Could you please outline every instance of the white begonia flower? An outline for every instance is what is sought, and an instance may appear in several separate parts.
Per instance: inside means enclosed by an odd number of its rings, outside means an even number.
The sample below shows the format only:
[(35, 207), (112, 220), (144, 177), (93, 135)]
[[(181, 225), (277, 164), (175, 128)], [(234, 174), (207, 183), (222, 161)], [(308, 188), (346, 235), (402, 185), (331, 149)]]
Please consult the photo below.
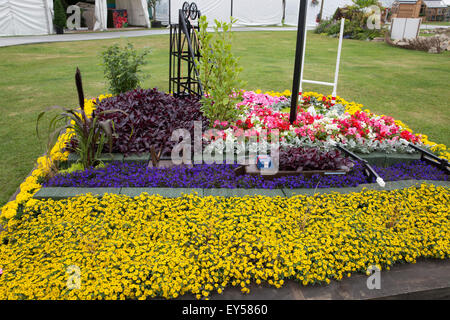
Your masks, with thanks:
[(318, 115), (317, 114), (315, 109), (314, 106), (310, 106), (307, 110), (307, 112), (314, 116)]

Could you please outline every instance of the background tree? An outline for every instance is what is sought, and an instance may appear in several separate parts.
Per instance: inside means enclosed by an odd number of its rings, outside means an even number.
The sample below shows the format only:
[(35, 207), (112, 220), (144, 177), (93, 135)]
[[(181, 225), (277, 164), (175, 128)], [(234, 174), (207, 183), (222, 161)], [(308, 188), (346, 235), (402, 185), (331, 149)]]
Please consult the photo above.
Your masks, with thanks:
[(63, 28), (66, 26), (66, 21), (67, 19), (65, 11), (63, 6), (61, 0), (54, 0), (54, 25), (58, 27)]
[(161, 1), (159, 0), (148, 0), (148, 5), (152, 10), (152, 21), (155, 21), (156, 19), (156, 5)]

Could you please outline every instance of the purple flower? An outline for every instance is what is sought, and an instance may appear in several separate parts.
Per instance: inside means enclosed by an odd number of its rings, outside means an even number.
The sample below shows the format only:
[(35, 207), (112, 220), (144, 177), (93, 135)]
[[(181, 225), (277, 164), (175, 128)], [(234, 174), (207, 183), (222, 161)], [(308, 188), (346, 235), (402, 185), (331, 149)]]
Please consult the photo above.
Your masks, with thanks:
[[(288, 188), (329, 188), (354, 187), (368, 182), (360, 163), (356, 163), (352, 171), (345, 175), (329, 175), (325, 176), (315, 175), (311, 177), (297, 176), (288, 176), (267, 180), (260, 176), (244, 175), (237, 175), (234, 171), (237, 165), (214, 164), (210, 165), (205, 164), (192, 166), (176, 166), (169, 168), (149, 168), (145, 164), (131, 163), (116, 163), (109, 164), (106, 168), (84, 170), (65, 175), (57, 175), (44, 183), (43, 187), (111, 187), (115, 188), (126, 187), (157, 187), (180, 188), (227, 188), (231, 189), (240, 188), (260, 188), (265, 189)], [(434, 166), (422, 161), (416, 161), (409, 164), (399, 164), (386, 168), (373, 167), (385, 181), (412, 180), (441, 180), (448, 181), (448, 175)]]

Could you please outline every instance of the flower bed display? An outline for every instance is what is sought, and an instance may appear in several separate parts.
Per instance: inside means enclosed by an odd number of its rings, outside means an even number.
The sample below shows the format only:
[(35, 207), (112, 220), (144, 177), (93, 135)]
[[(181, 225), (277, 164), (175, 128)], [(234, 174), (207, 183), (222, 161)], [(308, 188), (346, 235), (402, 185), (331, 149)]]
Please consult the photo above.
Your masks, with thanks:
[[(30, 201), (23, 210), (21, 223), (12, 231), (0, 233), (0, 266), (3, 270), (0, 280), (0, 299), (143, 299), (155, 297), (174, 298), (190, 293), (199, 298), (207, 298), (213, 293), (221, 293), (229, 287), (238, 286), (244, 294), (250, 292), (249, 285), (253, 283), (281, 287), (287, 279), (294, 279), (303, 285), (329, 283), (331, 279), (340, 280), (356, 272), (365, 272), (370, 265), (377, 265), (383, 270), (397, 263), (413, 263), (420, 258), (450, 258), (450, 228), (448, 207), (450, 188), (423, 185), (398, 191), (369, 191), (344, 195), (298, 196), (287, 198), (252, 197), (232, 198), (189, 196), (173, 199), (144, 195), (133, 199), (125, 196), (108, 195), (100, 199), (88, 195), (61, 201)], [(67, 288), (68, 267), (79, 268), (81, 285), (79, 290)]]
[[(275, 95), (264, 93), (248, 91), (243, 93), (243, 101), (237, 105), (242, 109), (242, 116), (234, 123), (225, 123), (218, 121), (214, 122), (214, 127), (220, 130), (220, 134), (226, 141), (237, 141), (234, 133), (241, 129), (250, 130), (248, 135), (261, 135), (262, 130), (267, 130), (269, 135), (273, 129), (279, 130), (281, 145), (287, 147), (309, 147), (330, 149), (339, 143), (350, 150), (365, 153), (377, 151), (388, 152), (413, 152), (406, 144), (411, 142), (422, 146), (422, 136), (413, 134), (411, 130), (399, 121), (395, 121), (392, 117), (374, 115), (368, 110), (362, 110), (362, 106), (354, 103), (349, 103), (341, 98), (337, 98), (337, 104), (333, 106), (331, 96), (326, 97), (315, 93), (304, 93), (303, 98), (304, 102), (299, 105), (297, 119), (291, 126), (289, 119), (290, 98), (283, 95)], [(217, 149), (217, 143), (212, 143)], [(251, 145), (246, 147), (252, 149)]]
[[(356, 272), (366, 272), (368, 266), (377, 264), (386, 269), (398, 262), (414, 263), (418, 258), (450, 258), (450, 251), (448, 203), (450, 199), (450, 188), (424, 184), (401, 190), (385, 191), (365, 190), (355, 193), (284, 197), (247, 196), (241, 197), (188, 196), (172, 198), (143, 194), (133, 198), (122, 195), (106, 194), (100, 198), (89, 195), (82, 195), (60, 201), (32, 199), (43, 186), (102, 186), (192, 188), (316, 188), (354, 186), (367, 181), (358, 162), (346, 176), (286, 177), (270, 181), (254, 176), (237, 177), (233, 166), (219, 165), (201, 165), (192, 167), (150, 168), (138, 163), (113, 163), (104, 168), (90, 169), (52, 178), (52, 172), (69, 158), (67, 147), (75, 133), (69, 130), (61, 136), (49, 154), (39, 158), (31, 175), (22, 183), (15, 199), (1, 208), (0, 221), (8, 230), (0, 233), (0, 299), (140, 299), (156, 297), (173, 298), (190, 293), (201, 299), (232, 286), (239, 286), (244, 294), (252, 283), (281, 287), (286, 279), (293, 279), (304, 285), (339, 280)], [(292, 127), (286, 120), (289, 92), (277, 93), (246, 92), (240, 107), (244, 113), (235, 123), (214, 122), (226, 140), (234, 129), (280, 129), (282, 147), (311, 147), (327, 151), (336, 143), (341, 143), (350, 149), (362, 152), (412, 152), (406, 146), (405, 141), (425, 146), (443, 158), (450, 159), (450, 155), (445, 146), (430, 142), (426, 136), (415, 134), (401, 122), (385, 116), (377, 116), (355, 103), (338, 98), (338, 105), (331, 106), (330, 99), (314, 93), (305, 93), (298, 120)], [(97, 108), (113, 109), (123, 107), (129, 117), (115, 116), (117, 134), (114, 147), (116, 151), (126, 155), (149, 151), (152, 146), (168, 151), (171, 147), (165, 144), (170, 130), (187, 126), (195, 120), (202, 120), (206, 130), (209, 124), (202, 118), (196, 102), (172, 97), (153, 90), (139, 90), (119, 97), (104, 96), (86, 101), (85, 110), (89, 116)], [(402, 163), (386, 168), (374, 167), (385, 181), (414, 179), (441, 180), (448, 181), (448, 176), (435, 167), (420, 161)], [(74, 291), (67, 287), (67, 270), (72, 267), (80, 268), (81, 288)]]
[[(130, 163), (113, 163), (104, 168), (79, 171), (65, 175), (58, 175), (43, 183), (43, 187), (86, 187), (93, 188), (106, 187), (117, 188), (121, 187), (190, 188), (254, 188), (263, 189), (286, 188), (321, 188), (352, 187), (368, 183), (361, 164), (356, 163), (352, 171), (346, 175), (327, 176), (313, 175), (312, 177), (296, 176), (281, 177), (267, 180), (260, 176), (248, 175), (237, 175), (234, 169), (238, 168), (238, 165), (214, 165), (176, 166), (169, 168), (149, 168), (146, 164)], [(417, 161), (410, 164), (400, 164), (385, 168), (374, 167), (376, 171), (385, 181), (414, 180), (434, 180), (449, 181), (449, 176), (434, 166), (422, 161)]]
[[(19, 222), (22, 210), (27, 207), (27, 203), (33, 202), (32, 198), (34, 194), (39, 191), (42, 186), (37, 180), (45, 179), (55, 165), (68, 159), (69, 153), (66, 148), (71, 139), (73, 132), (68, 132), (59, 137), (58, 141), (52, 149), (50, 153), (37, 159), (36, 167), (31, 174), (20, 186), (20, 191), (14, 200), (11, 201), (1, 208), (0, 220), (5, 227), (12, 228)], [(425, 134), (420, 134), (421, 142), (442, 158), (450, 160), (450, 153), (445, 145), (431, 142)], [(262, 103), (267, 100), (271, 102), (280, 102), (280, 97), (285, 100), (291, 93), (287, 90), (284, 92), (267, 92), (263, 94), (259, 91), (249, 94), (263, 100)], [(337, 102), (345, 107), (345, 110), (350, 114), (363, 110), (365, 107), (354, 102), (348, 102), (337, 96)], [(94, 111), (98, 103), (107, 98), (112, 97), (109, 95), (103, 95), (97, 98), (85, 101), (85, 110), (88, 115)], [(323, 100), (324, 95), (308, 92), (304, 94), (304, 98), (311, 97), (315, 97), (318, 101)], [(411, 133), (411, 130), (404, 124), (400, 121), (396, 119), (395, 123)], [(330, 98), (326, 96), (326, 100)]]

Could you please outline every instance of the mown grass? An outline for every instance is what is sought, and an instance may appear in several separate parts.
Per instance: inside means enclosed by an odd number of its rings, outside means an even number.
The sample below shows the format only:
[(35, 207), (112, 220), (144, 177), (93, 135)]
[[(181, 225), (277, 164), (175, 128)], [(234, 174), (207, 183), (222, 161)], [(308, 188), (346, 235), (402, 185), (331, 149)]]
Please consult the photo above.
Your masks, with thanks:
[[(127, 39), (106, 40), (29, 45), (0, 48), (0, 146), (0, 206), (6, 202), (33, 167), (35, 161), (45, 150), (45, 141), (36, 139), (35, 122), (39, 112), (52, 105), (76, 106), (77, 100), (74, 78), (75, 67), (79, 67), (82, 71), (86, 96), (94, 97), (107, 91), (100, 62), (100, 51), (114, 43), (125, 43)], [(415, 130), (429, 135), (431, 139), (440, 143), (447, 143), (449, 139), (449, 109), (450, 93), (448, 89), (450, 69), (450, 52), (436, 55), (390, 47), (386, 44), (351, 40), (345, 40), (342, 55), (342, 61), (338, 93), (342, 97), (362, 103), (376, 113), (389, 115), (402, 120)], [(237, 32), (235, 39), (235, 51), (241, 58), (241, 63), (244, 68), (242, 76), (247, 82), (247, 89), (280, 90), (291, 89), (292, 83), (296, 32)], [(332, 81), (338, 40), (310, 33), (307, 46), (305, 78), (315, 80)], [(157, 87), (162, 90), (168, 90), (169, 41), (167, 34), (129, 39), (137, 48), (149, 46), (153, 51), (144, 70), (150, 77), (145, 80), (142, 87)], [(313, 90), (331, 94), (331, 88), (309, 85), (304, 87), (304, 91)]]

